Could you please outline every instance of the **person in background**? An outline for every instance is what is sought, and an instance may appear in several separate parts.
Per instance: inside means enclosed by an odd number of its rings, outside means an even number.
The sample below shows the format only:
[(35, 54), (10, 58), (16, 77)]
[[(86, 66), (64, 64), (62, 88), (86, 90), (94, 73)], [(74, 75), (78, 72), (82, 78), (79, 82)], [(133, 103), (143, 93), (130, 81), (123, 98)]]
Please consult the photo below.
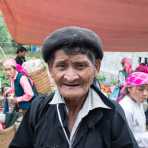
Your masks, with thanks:
[(25, 47), (22, 46), (18, 48), (16, 52), (17, 55), (15, 59), (17, 64), (18, 64), (22, 65), (24, 61), (25, 62), (26, 61), (25, 57), (27, 50)]
[(20, 73), (16, 70), (16, 65), (17, 65), (15, 60), (10, 58), (10, 59), (5, 60), (3, 63), (4, 69), (7, 77), (9, 78), (11, 86), (5, 93), (6, 94), (14, 94), (14, 96), (13, 100), (14, 104), (19, 108), (17, 109), (23, 109), (21, 110), (25, 111), (30, 108), (30, 103), (35, 94), (33, 88), (33, 83), (27, 76)]
[(98, 35), (91, 30), (85, 28), (74, 26), (61, 28), (50, 34), (46, 39), (43, 45), (42, 50), (43, 57), (48, 66), (50, 72), (57, 86), (57, 88), (51, 95), (46, 97), (40, 96), (32, 102), (31, 109), (26, 113), (18, 130), (9, 147), (10, 148), (60, 148), (134, 148), (138, 148), (137, 144), (127, 124), (123, 111), (119, 105), (114, 103), (107, 98), (103, 94), (93, 82), (100, 68), (102, 57), (103, 59), (103, 51), (101, 41)]
[[(148, 58), (146, 57), (145, 58), (139, 57), (138, 61), (139, 61), (139, 65), (136, 67), (135, 71), (137, 71), (137, 72), (144, 72), (145, 73), (148, 74)], [(147, 97), (147, 100), (146, 99), (144, 103), (145, 103), (145, 106), (147, 106), (147, 107), (145, 107), (146, 123), (148, 125), (148, 97)], [(147, 109), (146, 109), (147, 108)]]
[(146, 119), (143, 106), (143, 102), (148, 96), (148, 74), (141, 72), (132, 72), (127, 78), (124, 85), (125, 96), (119, 102), (119, 103), (122, 107), (124, 111), (130, 128), (133, 133), (138, 144), (140, 148), (148, 148), (148, 131), (146, 131)]
[(126, 57), (122, 59), (121, 62), (122, 66), (122, 70), (120, 70), (118, 76), (118, 80), (119, 86), (123, 87), (121, 86), (124, 84), (125, 80), (129, 74), (133, 71), (132, 68), (132, 59)]
[(145, 57), (143, 61), (145, 62), (142, 62), (142, 57), (139, 57), (139, 65), (137, 66), (135, 71), (139, 71), (143, 72), (148, 73), (148, 58)]
[(119, 71), (118, 76), (118, 82), (114, 88), (112, 90), (111, 94), (109, 96), (110, 99), (113, 100), (117, 101), (118, 102), (122, 97), (122, 93), (123, 93), (122, 91), (123, 85), (125, 81), (125, 80), (127, 77), (132, 71), (132, 59), (128, 58), (127, 59), (126, 57), (122, 59), (121, 62), (122, 66), (122, 70)]

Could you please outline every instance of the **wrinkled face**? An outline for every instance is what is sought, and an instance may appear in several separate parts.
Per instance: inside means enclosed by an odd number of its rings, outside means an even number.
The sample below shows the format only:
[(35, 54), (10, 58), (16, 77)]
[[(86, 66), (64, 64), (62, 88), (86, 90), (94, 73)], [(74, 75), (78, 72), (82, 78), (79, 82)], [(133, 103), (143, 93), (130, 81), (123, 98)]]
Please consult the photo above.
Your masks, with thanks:
[(146, 99), (148, 98), (148, 83), (147, 85), (137, 86), (132, 87), (128, 88), (129, 94), (131, 97), (132, 98), (137, 102), (142, 102)]
[(10, 78), (14, 78), (16, 74), (16, 69), (12, 66), (8, 65), (4, 67), (5, 72), (7, 77)]
[(65, 99), (80, 99), (84, 97), (87, 93), (92, 83), (95, 76), (96, 76), (97, 72), (96, 68), (87, 56), (83, 54), (69, 55), (68, 55), (63, 52), (65, 51), (59, 50), (55, 52), (54, 60), (52, 64), (52, 65), (49, 66), (49, 70), (50, 70), (52, 76), (56, 83), (60, 93)]

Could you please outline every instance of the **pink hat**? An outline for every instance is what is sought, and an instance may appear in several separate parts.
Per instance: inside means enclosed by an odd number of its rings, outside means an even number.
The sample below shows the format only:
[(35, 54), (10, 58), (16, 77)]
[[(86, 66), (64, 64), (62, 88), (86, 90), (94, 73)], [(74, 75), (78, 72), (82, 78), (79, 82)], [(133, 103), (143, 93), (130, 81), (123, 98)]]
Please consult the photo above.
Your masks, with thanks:
[(130, 74), (129, 75), (126, 80), (124, 86), (125, 87), (136, 86), (145, 85), (143, 84), (148, 84), (148, 74), (143, 72), (134, 72)]
[(16, 63), (15, 59), (11, 58), (9, 59), (8, 59), (3, 62), (3, 66), (5, 67), (9, 66), (13, 66), (16, 67)]
[(124, 57), (121, 61), (122, 64), (129, 63), (127, 64), (132, 64), (132, 59), (130, 58)]
[(119, 103), (120, 99), (121, 101), (123, 97), (127, 94), (126, 89), (126, 88), (135, 86), (139, 86), (143, 85), (148, 84), (148, 74), (143, 72), (134, 72), (130, 74), (129, 73), (128, 77), (127, 77), (125, 82), (122, 88), (121, 87), (120, 95), (117, 100)]

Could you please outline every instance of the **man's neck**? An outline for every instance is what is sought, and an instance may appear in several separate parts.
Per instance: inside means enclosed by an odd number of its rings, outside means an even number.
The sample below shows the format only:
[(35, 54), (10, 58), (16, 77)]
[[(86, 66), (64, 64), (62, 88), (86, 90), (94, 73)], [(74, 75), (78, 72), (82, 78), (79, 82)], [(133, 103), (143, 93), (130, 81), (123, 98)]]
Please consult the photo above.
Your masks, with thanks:
[(77, 99), (69, 100), (65, 101), (66, 105), (68, 108), (68, 120), (69, 130), (71, 131), (75, 122), (77, 116), (83, 105), (85, 101), (86, 97), (85, 97), (81, 99)]

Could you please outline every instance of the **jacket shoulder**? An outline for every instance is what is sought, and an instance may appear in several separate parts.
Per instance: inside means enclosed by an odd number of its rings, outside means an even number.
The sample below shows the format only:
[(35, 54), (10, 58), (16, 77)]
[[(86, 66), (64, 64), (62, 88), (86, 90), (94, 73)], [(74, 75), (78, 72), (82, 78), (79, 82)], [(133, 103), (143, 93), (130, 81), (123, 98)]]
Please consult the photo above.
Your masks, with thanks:
[(29, 110), (30, 114), (29, 112), (30, 115), (29, 119), (30, 121), (33, 125), (36, 124), (36, 123), (44, 112), (48, 109), (49, 105), (49, 103), (52, 99), (54, 95), (54, 92), (53, 92), (49, 95), (39, 95), (33, 99), (33, 102), (32, 100), (30, 111)]

